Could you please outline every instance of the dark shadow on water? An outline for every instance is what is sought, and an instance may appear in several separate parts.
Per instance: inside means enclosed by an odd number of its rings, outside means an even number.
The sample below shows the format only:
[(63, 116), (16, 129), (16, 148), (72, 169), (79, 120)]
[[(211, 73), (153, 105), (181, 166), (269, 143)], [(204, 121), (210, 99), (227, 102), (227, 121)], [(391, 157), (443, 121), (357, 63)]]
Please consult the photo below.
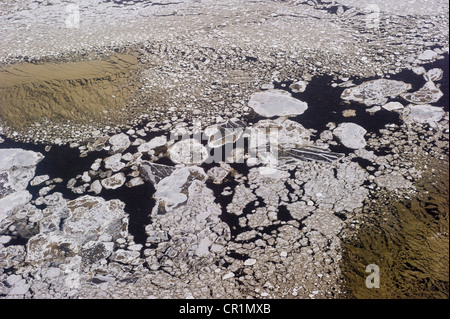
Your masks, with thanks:
[[(353, 102), (346, 105), (340, 96), (345, 89), (340, 87), (332, 88), (332, 77), (327, 75), (314, 77), (309, 83), (304, 93), (294, 93), (288, 88), (293, 82), (291, 81), (275, 83), (275, 88), (285, 90), (291, 93), (293, 97), (308, 103), (308, 108), (303, 114), (290, 118), (301, 124), (306, 128), (318, 131), (318, 134), (327, 129), (327, 124), (333, 122), (337, 124), (345, 122), (355, 123), (363, 127), (369, 132), (379, 134), (379, 130), (385, 128), (385, 125), (393, 123), (398, 125), (402, 124), (397, 113), (388, 111), (383, 109), (375, 113), (366, 112), (367, 106)], [(352, 109), (356, 111), (356, 116), (352, 117), (345, 117), (342, 112), (347, 109)]]
[[(363, 127), (370, 133), (374, 133), (380, 136), (379, 130), (384, 129), (386, 124), (392, 124), (401, 125), (402, 122), (398, 113), (389, 111), (382, 109), (374, 113), (367, 112), (368, 107), (362, 104), (351, 102), (349, 103), (342, 100), (341, 95), (345, 88), (338, 87), (332, 88), (333, 77), (328, 75), (323, 75), (319, 76), (315, 76), (308, 84), (305, 91), (301, 93), (294, 93), (289, 87), (294, 81), (286, 81), (274, 83), (275, 89), (285, 90), (291, 93), (293, 97), (305, 102), (308, 104), (308, 108), (303, 114), (289, 118), (301, 124), (306, 128), (317, 130), (318, 134), (327, 129), (326, 125), (330, 122), (337, 124), (345, 122), (355, 123)], [(444, 75), (442, 79), (436, 82), (440, 88), (444, 95), (440, 100), (432, 105), (443, 107), (448, 113), (449, 107), (449, 58), (448, 54), (443, 54), (444, 58), (422, 66), (427, 70), (434, 68), (440, 68), (444, 70)], [(415, 74), (412, 70), (405, 69), (397, 74), (387, 77), (392, 80), (403, 81), (412, 85), (410, 92), (416, 91), (423, 87), (426, 82), (423, 76)], [(381, 77), (360, 78), (356, 77), (351, 79), (356, 86), (367, 81), (378, 79)], [(342, 112), (347, 109), (352, 109), (356, 111), (356, 116), (350, 117), (344, 117)], [(252, 124), (266, 118), (253, 113), (249, 120)], [(410, 103), (398, 97), (388, 100), (401, 102), (405, 106)]]
[(142, 185), (133, 187), (128, 187), (124, 186), (116, 190), (103, 190), (99, 196), (103, 197), (106, 200), (118, 199), (125, 203), (125, 211), (129, 216), (129, 220), (128, 231), (133, 235), (135, 243), (145, 245), (147, 237), (145, 230), (145, 226), (151, 224), (151, 212), (155, 204), (153, 196), (155, 189), (152, 184), (146, 183)]

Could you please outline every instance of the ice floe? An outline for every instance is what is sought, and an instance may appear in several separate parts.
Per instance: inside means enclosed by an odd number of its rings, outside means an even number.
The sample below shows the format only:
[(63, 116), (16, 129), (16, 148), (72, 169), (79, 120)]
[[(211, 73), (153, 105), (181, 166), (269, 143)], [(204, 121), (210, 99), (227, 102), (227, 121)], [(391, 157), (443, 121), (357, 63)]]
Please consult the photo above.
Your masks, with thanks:
[(278, 118), (274, 120), (262, 120), (256, 123), (251, 129), (250, 144), (250, 148), (256, 151), (258, 149), (264, 149), (267, 144), (277, 147), (280, 146), (286, 148), (311, 145), (312, 143), (310, 139), (311, 135), (310, 131), (297, 122), (282, 118)]
[(209, 156), (207, 149), (196, 139), (187, 139), (178, 142), (171, 146), (168, 151), (170, 158), (174, 163), (181, 164), (200, 164), (206, 161)]
[(95, 180), (90, 186), (90, 187), (89, 191), (95, 193), (97, 195), (101, 193), (102, 189), (102, 185), (99, 180)]
[(443, 95), (442, 91), (438, 88), (434, 82), (428, 81), (422, 88), (415, 92), (411, 93), (404, 93), (400, 96), (409, 102), (420, 104), (434, 103), (438, 101)]
[(438, 55), (438, 53), (432, 50), (425, 50), (425, 51), (421, 53), (418, 57), (419, 60), (425, 61), (429, 61), (435, 59)]
[(168, 211), (187, 201), (188, 197), (186, 194), (187, 189), (193, 180), (207, 181), (208, 176), (201, 167), (184, 167), (173, 171), (170, 175), (162, 179), (155, 185), (156, 191), (154, 195), (158, 202), (156, 208), (163, 205), (166, 211)]
[(119, 153), (117, 153), (113, 155), (104, 159), (105, 167), (107, 169), (111, 169), (113, 172), (117, 172), (121, 170), (121, 169), (125, 167), (125, 163), (121, 162), (122, 155)]
[(121, 133), (110, 137), (108, 141), (111, 146), (110, 152), (113, 153), (120, 153), (127, 149), (130, 145), (130, 141), (129, 137), (125, 134)]
[[(170, 274), (181, 276), (200, 265), (205, 266), (213, 263), (217, 255), (221, 255), (226, 252), (225, 245), (230, 238), (230, 231), (228, 225), (221, 221), (219, 217), (221, 213), (220, 207), (214, 202), (215, 198), (212, 191), (205, 184), (207, 177), (202, 168), (196, 167), (185, 167), (174, 171), (170, 176), (162, 180), (156, 185), (157, 191), (155, 195), (158, 201), (168, 201), (157, 203), (158, 209), (152, 210), (152, 224), (146, 226), (145, 230), (149, 236), (147, 241), (158, 244), (155, 253), (148, 256), (146, 260), (151, 270), (163, 269)], [(176, 201), (171, 203), (172, 207), (165, 211), (161, 211), (161, 204), (167, 204), (171, 201)]]
[(308, 108), (307, 103), (299, 100), (292, 97), (290, 93), (285, 91), (279, 90), (268, 90), (270, 91), (258, 92), (251, 95), (250, 100), (248, 105), (257, 113), (262, 116), (266, 117), (283, 116), (294, 116), (303, 114)]
[(294, 160), (310, 160), (330, 162), (342, 157), (342, 154), (334, 153), (322, 148), (312, 147), (313, 142), (310, 139), (312, 133), (297, 122), (282, 118), (278, 118), (274, 120), (262, 120), (257, 123), (251, 128), (250, 145), (251, 152), (264, 164), (277, 164), (279, 159), (285, 161)]
[(298, 81), (293, 83), (289, 86), (289, 87), (293, 93), (301, 93), (305, 91), (308, 84), (308, 82), (304, 81)]
[(341, 98), (345, 100), (349, 100), (357, 102), (364, 104), (368, 106), (385, 104), (388, 100), (388, 97), (394, 98), (412, 88), (411, 84), (400, 81), (385, 79), (378, 79), (365, 82), (355, 87), (348, 88), (343, 91)]
[(389, 111), (401, 110), (405, 107), (399, 102), (390, 102), (383, 105), (382, 108)]
[(31, 180), (30, 185), (32, 186), (36, 186), (41, 184), (46, 181), (50, 179), (49, 175), (39, 175), (41, 176), (36, 176)]
[(231, 166), (223, 162), (219, 164), (221, 165), (213, 167), (207, 171), (207, 175), (208, 175), (210, 179), (212, 179), (214, 184), (220, 184), (224, 180), (231, 170)]
[(335, 212), (346, 211), (351, 211), (358, 207), (362, 207), (364, 199), (368, 196), (368, 190), (362, 186), (368, 175), (357, 163), (352, 162), (348, 162), (341, 164), (336, 168), (329, 166), (322, 166), (325, 164), (320, 164), (322, 169), (318, 170), (309, 169), (313, 163), (303, 162), (303, 169), (298, 170), (295, 175), (296, 179), (304, 183), (304, 192), (303, 201), (311, 200), (319, 208), (325, 211), (331, 211)]
[(102, 186), (107, 190), (120, 188), (125, 182), (126, 178), (124, 173), (120, 172), (116, 174), (111, 176), (111, 177), (103, 179), (101, 182)]
[(149, 142), (141, 144), (138, 148), (138, 151), (142, 153), (148, 153), (155, 150), (156, 148), (164, 146), (167, 144), (167, 137), (165, 136), (159, 136), (150, 140)]
[(142, 161), (139, 168), (140, 173), (144, 180), (149, 181), (154, 184), (156, 185), (160, 181), (165, 178), (171, 175), (174, 170), (176, 169), (175, 167), (161, 164), (154, 163), (147, 161)]
[(0, 149), (0, 222), (30, 201), (32, 197), (30, 193), (25, 189), (33, 178), (35, 174), (36, 166), (44, 158), (41, 153), (19, 149)]
[(437, 123), (445, 116), (445, 112), (442, 108), (425, 104), (419, 105), (421, 104), (410, 104), (406, 106), (402, 113), (402, 118), (405, 123), (411, 123), (415, 122), (420, 123), (427, 123), (433, 127), (437, 127)]
[(345, 146), (352, 149), (357, 149), (364, 148), (367, 144), (364, 135), (368, 132), (364, 128), (354, 123), (340, 123), (336, 129), (334, 129), (333, 133), (341, 142)]
[(344, 154), (329, 151), (329, 150), (316, 147), (308, 146), (310, 147), (300, 147), (296, 148), (286, 149), (281, 148), (278, 153), (280, 159), (285, 160), (294, 160), (309, 161), (332, 162), (340, 159), (344, 157)]
[(442, 69), (438, 68), (434, 68), (432, 69), (431, 69), (427, 72), (424, 75), (425, 80), (428, 81), (432, 81), (434, 82), (439, 81), (443, 78), (444, 72)]
[(99, 239), (108, 237), (112, 240), (128, 235), (128, 215), (123, 211), (125, 204), (118, 200), (107, 201), (101, 198), (86, 195), (70, 201), (66, 200), (59, 196), (54, 204), (47, 207), (42, 218), (39, 222), (41, 232), (28, 240), (26, 261), (36, 263), (47, 261), (56, 265), (66, 263), (74, 256), (78, 254), (90, 258), (105, 258), (111, 254), (114, 244), (110, 242), (103, 242)]
[(388, 174), (383, 174), (375, 177), (375, 182), (378, 186), (387, 188), (388, 190), (393, 191), (397, 191), (397, 190), (402, 188), (407, 189), (413, 189), (414, 187), (413, 183), (407, 179), (397, 172), (396, 173), (395, 171)]

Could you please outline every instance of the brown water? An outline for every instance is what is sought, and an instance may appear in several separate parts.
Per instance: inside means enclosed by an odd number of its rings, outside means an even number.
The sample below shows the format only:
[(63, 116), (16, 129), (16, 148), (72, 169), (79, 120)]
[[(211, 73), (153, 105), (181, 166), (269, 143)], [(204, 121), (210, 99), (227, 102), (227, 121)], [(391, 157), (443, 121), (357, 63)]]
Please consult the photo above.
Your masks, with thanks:
[(100, 118), (112, 110), (123, 107), (134, 90), (134, 86), (129, 80), (131, 72), (137, 68), (138, 61), (134, 56), (116, 53), (107, 60), (100, 60), (80, 62), (34, 64), (26, 63), (5, 66), (0, 68), (0, 117), (15, 129), (25, 127), (31, 123), (46, 118), (53, 121), (62, 120), (83, 120)]
[[(368, 299), (375, 298), (379, 299), (434, 298), (449, 298), (449, 166), (448, 159), (444, 161), (433, 160), (429, 167), (433, 167), (434, 171), (429, 170), (422, 180), (416, 185), (419, 195), (409, 200), (399, 200), (388, 194), (380, 194), (379, 198), (367, 208), (366, 213), (367, 217), (364, 224), (358, 231), (355, 237), (345, 243), (342, 264), (342, 268), (345, 279), (345, 285), (349, 293), (350, 297)], [(365, 273), (366, 267), (369, 263), (379, 265), (380, 273), (380, 288), (367, 288), (365, 282), (366, 278), (370, 273)]]

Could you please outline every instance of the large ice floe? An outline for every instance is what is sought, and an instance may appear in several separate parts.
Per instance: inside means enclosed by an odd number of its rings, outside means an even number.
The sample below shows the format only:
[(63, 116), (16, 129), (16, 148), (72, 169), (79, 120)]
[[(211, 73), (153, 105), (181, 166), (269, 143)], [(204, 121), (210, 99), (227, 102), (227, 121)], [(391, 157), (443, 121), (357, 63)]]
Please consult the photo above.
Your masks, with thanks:
[(253, 149), (262, 147), (268, 143), (272, 145), (279, 146), (286, 148), (312, 145), (312, 141), (310, 140), (311, 132), (299, 123), (285, 118), (279, 118), (272, 120), (269, 119), (265, 120), (260, 120), (251, 127), (250, 146)]
[(115, 239), (128, 236), (128, 216), (124, 211), (125, 204), (118, 200), (107, 201), (101, 198), (86, 195), (73, 200), (63, 199), (61, 193), (55, 193), (45, 198), (46, 208), (42, 211), (39, 223), (40, 232), (28, 240), (26, 261), (33, 263), (50, 262), (54, 265), (69, 263), (73, 259), (77, 260), (77, 256), (81, 256), (77, 262), (90, 264), (107, 257), (112, 253)]
[(174, 170), (170, 175), (162, 179), (155, 185), (156, 191), (154, 196), (157, 200), (157, 209), (164, 204), (165, 211), (170, 210), (185, 202), (189, 197), (185, 194), (193, 180), (198, 180), (202, 182), (206, 181), (207, 177), (208, 177), (202, 168), (192, 166), (194, 167), (186, 167)]
[(248, 105), (257, 113), (262, 116), (266, 117), (283, 116), (294, 116), (303, 114), (308, 108), (307, 103), (299, 100), (292, 97), (290, 93), (282, 90), (270, 90), (262, 92), (258, 92), (251, 95)]
[(420, 105), (416, 104), (410, 104), (404, 108), (401, 114), (403, 121), (408, 124), (414, 123), (428, 123), (432, 127), (437, 127), (437, 123), (445, 116), (445, 112), (442, 108), (425, 104)]
[(32, 196), (26, 189), (29, 183), (33, 178), (35, 174), (36, 166), (44, 157), (41, 153), (19, 149), (0, 149), (0, 223), (6, 218), (31, 200)]
[(220, 206), (214, 202), (215, 198), (213, 192), (206, 185), (207, 175), (202, 168), (195, 166), (186, 167), (175, 169), (164, 165), (145, 162), (141, 165), (141, 171), (147, 180), (151, 181), (154, 185), (156, 190), (155, 194), (156, 204), (151, 214), (152, 224), (147, 225), (145, 229), (148, 235), (147, 243), (157, 245), (157, 249), (147, 256), (146, 260), (152, 270), (163, 268), (166, 272), (178, 275), (186, 274), (189, 270), (212, 263), (215, 256), (226, 252), (225, 244), (230, 238), (230, 231), (228, 225), (221, 221), (220, 217), (221, 211)]
[(359, 149), (364, 148), (367, 144), (364, 135), (368, 132), (364, 128), (354, 123), (340, 123), (336, 129), (334, 129), (333, 133), (341, 142), (345, 146), (352, 149)]
[(130, 146), (130, 141), (129, 137), (125, 134), (121, 133), (110, 137), (108, 141), (111, 146), (110, 152), (113, 153), (120, 153), (122, 152)]
[(381, 105), (385, 104), (388, 100), (388, 98), (394, 98), (407, 91), (412, 88), (411, 84), (400, 81), (385, 79), (378, 79), (365, 82), (357, 86), (345, 89), (340, 97), (345, 100), (349, 100), (361, 103), (367, 106), (377, 105)]

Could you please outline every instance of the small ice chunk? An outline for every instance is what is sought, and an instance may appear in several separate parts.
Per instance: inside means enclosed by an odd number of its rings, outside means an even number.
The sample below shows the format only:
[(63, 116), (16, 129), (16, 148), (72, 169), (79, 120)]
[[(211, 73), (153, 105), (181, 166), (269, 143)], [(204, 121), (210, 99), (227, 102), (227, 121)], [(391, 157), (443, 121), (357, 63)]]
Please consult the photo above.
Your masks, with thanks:
[(399, 102), (390, 102), (383, 105), (382, 108), (387, 110), (389, 111), (400, 110), (404, 108), (403, 104), (402, 104)]
[(256, 264), (256, 259), (248, 258), (250, 259), (245, 260), (244, 263), (245, 266), (251, 266)]
[(233, 272), (229, 272), (223, 276), (222, 279), (225, 280), (232, 278), (235, 276)]
[(301, 93), (305, 91), (308, 84), (306, 81), (299, 81), (292, 83), (289, 87), (293, 93)]

